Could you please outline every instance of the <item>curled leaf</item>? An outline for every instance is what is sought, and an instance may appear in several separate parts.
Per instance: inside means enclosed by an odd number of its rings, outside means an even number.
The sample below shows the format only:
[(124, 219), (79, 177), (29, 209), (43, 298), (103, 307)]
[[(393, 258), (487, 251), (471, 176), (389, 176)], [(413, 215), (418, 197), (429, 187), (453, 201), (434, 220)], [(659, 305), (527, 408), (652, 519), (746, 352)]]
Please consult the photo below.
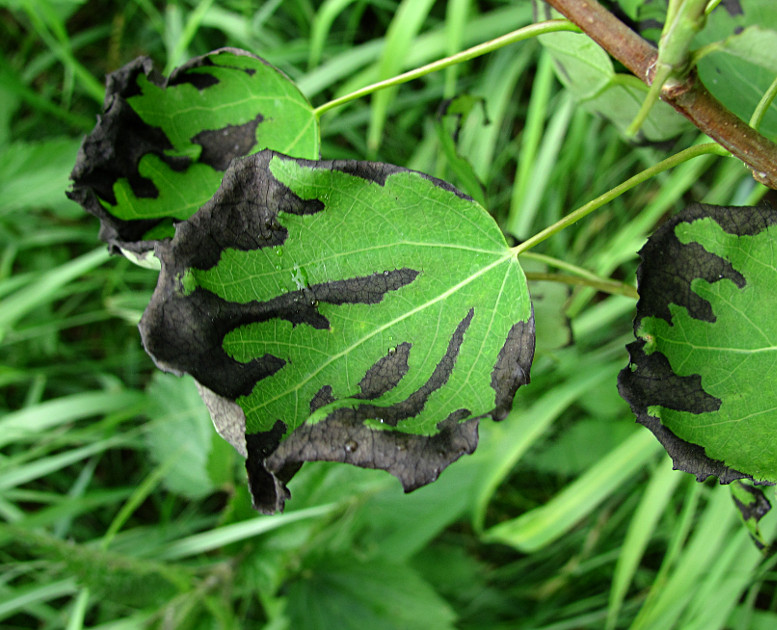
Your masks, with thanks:
[(201, 385), (220, 431), (247, 455), (247, 469), (256, 507), (268, 513), (282, 509), (288, 494), (286, 483), (304, 461), (337, 461), (390, 471), (408, 491), (435, 480), (444, 467), (476, 447), (478, 419), (489, 415), (498, 420), (508, 414), (517, 388), (528, 382), (534, 347), (533, 317), (524, 275), (493, 219), (476, 203), (440, 180), (391, 165), (352, 161), (307, 161), (266, 151), (232, 162), (217, 193), (195, 216), (177, 226), (174, 239), (157, 244), (156, 254), (163, 263), (158, 285), (140, 326), (146, 349), (162, 369), (191, 373)]
[(158, 240), (172, 236), (174, 223), (188, 218), (214, 194), (231, 159), (269, 148), (302, 158), (319, 158), (319, 128), (311, 106), (289, 78), (260, 58), (239, 49), (224, 48), (198, 57), (175, 69), (167, 79), (154, 69), (152, 61), (146, 57), (139, 58), (108, 76), (103, 112), (94, 130), (84, 139), (72, 174), (73, 188), (68, 195), (101, 220), (101, 238), (113, 248), (143, 258)]

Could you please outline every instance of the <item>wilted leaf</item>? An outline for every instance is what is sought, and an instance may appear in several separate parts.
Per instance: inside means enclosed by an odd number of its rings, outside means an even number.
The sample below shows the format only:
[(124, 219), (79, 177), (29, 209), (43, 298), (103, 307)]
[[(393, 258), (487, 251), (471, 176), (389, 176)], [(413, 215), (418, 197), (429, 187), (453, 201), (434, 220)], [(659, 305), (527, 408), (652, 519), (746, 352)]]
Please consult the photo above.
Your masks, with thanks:
[(774, 245), (777, 234), (777, 211), (770, 206), (748, 207), (720, 207), (695, 204), (665, 223), (649, 240), (640, 253), (642, 260), (638, 273), (640, 298), (633, 330), (638, 340), (628, 346), (631, 363), (619, 377), (619, 388), (640, 422), (652, 430), (672, 457), (676, 468), (695, 474), (700, 480), (714, 474), (724, 483), (747, 476), (759, 481), (777, 481), (777, 388), (774, 376), (777, 362), (777, 256)]
[(156, 247), (163, 266), (158, 286), (140, 325), (145, 347), (162, 369), (191, 373), (210, 395), (205, 395), (222, 433), (248, 456), (247, 467), (257, 508), (271, 512), (282, 508), (288, 493), (284, 485), (304, 461), (327, 460), (389, 470), (408, 491), (434, 480), (448, 464), (476, 448), (478, 419), (488, 415), (501, 420), (510, 410), (517, 387), (527, 382), (534, 346), (533, 319), (524, 275), (495, 223), (479, 205), (440, 180), (390, 165), (354, 161), (333, 162), (298, 160), (267, 151), (233, 162), (217, 194), (192, 219), (178, 225), (175, 238)]
[(101, 219), (101, 239), (116, 247), (139, 255), (152, 250), (156, 240), (172, 236), (174, 222), (188, 218), (214, 194), (231, 159), (269, 148), (294, 156), (315, 159), (319, 157), (318, 123), (309, 103), (290, 80), (265, 61), (243, 50), (224, 48), (197, 58), (174, 70), (167, 79), (157, 72), (149, 58), (139, 58), (108, 76), (104, 112), (91, 134), (84, 140), (71, 176), (74, 183), (70, 197)]

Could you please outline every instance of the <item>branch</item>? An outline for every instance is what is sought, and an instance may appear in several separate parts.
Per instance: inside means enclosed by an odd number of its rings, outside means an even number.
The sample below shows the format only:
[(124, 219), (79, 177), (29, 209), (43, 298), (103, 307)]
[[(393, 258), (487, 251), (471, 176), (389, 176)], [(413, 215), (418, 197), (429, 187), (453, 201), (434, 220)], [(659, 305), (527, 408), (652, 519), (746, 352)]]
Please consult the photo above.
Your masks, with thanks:
[[(773, 189), (777, 189), (777, 145), (763, 136), (732, 113), (708, 92), (695, 73), (691, 72), (685, 81), (665, 86), (661, 92), (661, 98), (690, 120), (694, 125), (748, 166), (756, 180)], [(644, 40), (595, 0), (546, 0), (547, 3), (580, 27), (583, 32), (648, 85), (652, 84), (654, 71), (658, 55), (657, 49)]]

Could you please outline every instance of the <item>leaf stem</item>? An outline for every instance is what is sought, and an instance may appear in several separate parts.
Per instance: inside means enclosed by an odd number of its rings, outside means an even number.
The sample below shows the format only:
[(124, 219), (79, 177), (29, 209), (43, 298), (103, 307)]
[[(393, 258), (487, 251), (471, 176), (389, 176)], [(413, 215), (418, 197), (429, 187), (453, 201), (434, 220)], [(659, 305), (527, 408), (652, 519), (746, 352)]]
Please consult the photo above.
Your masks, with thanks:
[(716, 154), (723, 156), (729, 156), (727, 152), (716, 143), (706, 143), (690, 147), (638, 173), (605, 193), (583, 205), (552, 225), (511, 249), (516, 256), (522, 255), (526, 251), (605, 205), (630, 189), (662, 172), (701, 155)]
[(520, 256), (522, 258), (539, 262), (549, 266), (567, 271), (577, 278), (570, 279), (570, 275), (560, 274), (544, 274), (549, 277), (535, 277), (543, 274), (531, 272), (526, 272), (527, 279), (542, 280), (548, 280), (570, 284), (589, 286), (608, 293), (623, 295), (637, 299), (638, 295), (636, 288), (629, 284), (610, 279), (603, 278), (586, 269), (557, 258), (533, 252), (525, 252)]
[(527, 281), (550, 281), (566, 284), (590, 287), (609, 294), (625, 296), (637, 300), (639, 296), (636, 288), (628, 284), (613, 280), (584, 278), (576, 275), (536, 272), (526, 272), (525, 274)]
[(507, 34), (452, 55), (388, 79), (374, 83), (332, 100), (314, 109), (315, 115), (320, 118), (322, 114), (330, 110), (383, 89), (402, 84), (461, 62), (467, 61), (496, 50), (509, 44), (531, 38), (546, 33), (561, 31), (579, 31), (580, 29), (568, 20), (557, 19), (532, 24)]
[(583, 278), (587, 278), (593, 280), (604, 280), (592, 272), (584, 268), (575, 265), (566, 261), (547, 255), (527, 251), (522, 254), (521, 257), (528, 260), (533, 260), (544, 264), (548, 266), (564, 270)]
[(777, 77), (776, 77), (760, 100), (749, 122), (750, 126), (757, 130), (759, 127), (769, 107), (777, 96)]

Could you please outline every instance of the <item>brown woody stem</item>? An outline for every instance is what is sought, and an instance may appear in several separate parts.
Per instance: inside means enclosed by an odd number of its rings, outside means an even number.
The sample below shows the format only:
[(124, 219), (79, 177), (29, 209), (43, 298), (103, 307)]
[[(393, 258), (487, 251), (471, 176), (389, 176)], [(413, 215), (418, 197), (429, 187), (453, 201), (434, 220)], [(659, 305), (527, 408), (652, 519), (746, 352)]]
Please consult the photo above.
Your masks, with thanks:
[[(683, 83), (667, 86), (662, 90), (661, 98), (690, 120), (695, 126), (747, 165), (752, 171), (755, 179), (773, 189), (777, 189), (777, 144), (764, 137), (731, 112), (709, 93), (693, 71)], [(574, 23), (606, 51), (648, 85), (652, 85), (653, 73), (658, 56), (656, 48), (643, 39), (595, 0), (546, 0), (546, 2)]]

